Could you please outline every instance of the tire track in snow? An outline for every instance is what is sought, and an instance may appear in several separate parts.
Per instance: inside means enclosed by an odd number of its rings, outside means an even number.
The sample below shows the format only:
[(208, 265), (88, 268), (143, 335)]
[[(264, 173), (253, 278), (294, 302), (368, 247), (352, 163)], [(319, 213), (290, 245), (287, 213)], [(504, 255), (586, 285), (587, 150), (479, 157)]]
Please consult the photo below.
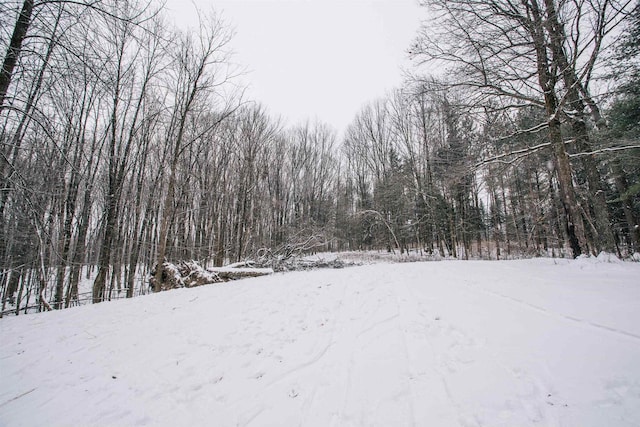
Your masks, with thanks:
[(397, 312), (390, 316), (384, 318), (378, 321), (367, 327), (363, 330), (357, 333), (355, 339), (358, 340), (372, 332), (387, 324), (391, 322), (399, 317), (399, 313)]
[(32, 388), (32, 389), (22, 393), (0, 404), (0, 408), (18, 399), (31, 393), (37, 389), (38, 388)]
[[(425, 328), (433, 331), (424, 335), (430, 337), (429, 342), (434, 359), (434, 371), (442, 386), (442, 392), (457, 415), (457, 424), (464, 427), (476, 427), (488, 425), (486, 419), (503, 420), (501, 425), (542, 425), (553, 427), (560, 425), (558, 414), (559, 406), (550, 406), (546, 397), (550, 388), (546, 386), (544, 381), (532, 376), (523, 370), (515, 369), (503, 363), (501, 355), (485, 344), (480, 343), (459, 328), (440, 317), (430, 317), (425, 314), (428, 309), (408, 309), (417, 313), (422, 320)], [(455, 397), (460, 388), (460, 379), (466, 376), (468, 368), (472, 379), (480, 371), (495, 372), (499, 380), (510, 393), (505, 393), (502, 399), (497, 399), (491, 406), (493, 412), (480, 411), (476, 413), (477, 409), (470, 408), (463, 397), (460, 401)], [(420, 305), (420, 298), (405, 285), (412, 305)], [(461, 281), (458, 277), (438, 278), (448, 284)], [(447, 313), (433, 312), (433, 316), (440, 314), (446, 316)], [(518, 414), (527, 417), (518, 419)], [(451, 378), (456, 380), (450, 385)], [(449, 294), (446, 299), (453, 298)], [(460, 289), (466, 294), (466, 289)]]
[[(331, 333), (328, 345), (314, 364), (319, 362), (325, 358), (329, 351), (336, 343), (336, 330), (340, 322), (344, 308), (345, 301), (345, 297), (347, 293), (348, 283), (345, 283), (342, 287), (342, 291), (339, 298), (338, 305), (338, 309), (332, 322)], [(317, 398), (320, 386), (319, 381), (315, 381), (311, 392), (310, 397), (306, 398), (303, 404), (299, 426), (304, 426), (313, 415), (312, 411)], [(329, 369), (329, 362), (325, 362), (323, 366), (320, 368), (321, 378), (327, 378), (326, 374)]]
[[(489, 354), (491, 363), (495, 365), (513, 379), (513, 384), (517, 385), (519, 390), (511, 401), (506, 401), (508, 413), (512, 411), (513, 400), (519, 404), (531, 423), (544, 425), (550, 427), (556, 427), (562, 425), (558, 411), (563, 407), (550, 403), (548, 397), (552, 397), (548, 391), (552, 389), (546, 382), (523, 369), (511, 367), (502, 361), (502, 355), (487, 346), (484, 351)], [(531, 310), (553, 318), (585, 324), (582, 320), (563, 315), (554, 313), (539, 306), (486, 289), (472, 286), (468, 281), (458, 280), (452, 280), (451, 282), (459, 282), (464, 285), (456, 288), (470, 295), (482, 295), (490, 297), (498, 297), (507, 301), (516, 303), (524, 306)], [(478, 420), (466, 419), (473, 425), (484, 425)], [(443, 375), (443, 380), (446, 386), (446, 381)], [(448, 386), (446, 393), (450, 393)]]
[(517, 298), (479, 287), (473, 287), (470, 283), (465, 283), (466, 287), (474, 291), (479, 291), (487, 295), (492, 295), (518, 304), (551, 317), (561, 320), (565, 320), (577, 324), (585, 326), (589, 326), (597, 330), (603, 331), (615, 334), (621, 337), (633, 339), (635, 343), (640, 343), (640, 335), (604, 325), (598, 323), (551, 311), (541, 306), (524, 301)]
[[(577, 323), (590, 326), (594, 328), (610, 332), (625, 337), (634, 339), (640, 341), (640, 334), (629, 332), (621, 329), (608, 326), (598, 323), (568, 315), (557, 313), (535, 304), (529, 303), (519, 299), (493, 291), (486, 289), (482, 289), (483, 291), (518, 303), (547, 314), (553, 317), (560, 318)], [(542, 283), (548, 284), (548, 279), (547, 279), (535, 274), (535, 276), (530, 276), (529, 278)], [(512, 266), (506, 265), (502, 265), (501, 267), (508, 270), (519, 273), (518, 269)], [(568, 264), (570, 260), (566, 260)]]
[(319, 351), (308, 360), (293, 367), (277, 376), (267, 383), (265, 387), (270, 387), (285, 380), (292, 375), (315, 365), (325, 357), (329, 351), (336, 343), (336, 329), (339, 323), (338, 320), (341, 316), (343, 309), (346, 292), (347, 292), (348, 284), (344, 284), (341, 296), (338, 310), (335, 316), (335, 319), (332, 323), (331, 330), (326, 345), (323, 345)]
[[(265, 394), (274, 396), (275, 403), (284, 390), (289, 390), (288, 398), (301, 400), (298, 405), (299, 411), (299, 425), (318, 424), (317, 417), (326, 407), (318, 407), (316, 400), (326, 397), (325, 390), (327, 384), (322, 381), (313, 381), (313, 385), (307, 382), (307, 387), (300, 389), (300, 384), (306, 383), (305, 378), (313, 378), (322, 379), (331, 378), (337, 368), (342, 366), (335, 361), (340, 361), (342, 342), (341, 332), (346, 314), (345, 309), (347, 297), (350, 287), (349, 282), (339, 285), (333, 283), (331, 288), (333, 292), (326, 296), (324, 301), (329, 303), (326, 307), (321, 304), (318, 312), (308, 308), (298, 320), (298, 324), (306, 326), (316, 322), (322, 322), (319, 326), (326, 326), (324, 333), (320, 333), (315, 343), (300, 349), (305, 353), (309, 354), (307, 348), (312, 350), (311, 355), (294, 366), (281, 372), (272, 372), (273, 376), (250, 395), (243, 396), (233, 404), (238, 405), (247, 400), (261, 400)], [(261, 425), (267, 417), (272, 416), (271, 409), (259, 412), (253, 417), (241, 425)], [(309, 307), (313, 306), (312, 300), (320, 296), (320, 291), (302, 293), (292, 300), (296, 302), (306, 301)], [(317, 289), (328, 288), (328, 285), (319, 285)], [(265, 380), (270, 376), (269, 372), (265, 372)], [(292, 343), (291, 350), (298, 348)]]
[[(361, 319), (356, 323), (351, 323), (358, 319), (350, 317), (348, 322), (346, 318), (342, 319), (343, 328), (341, 332), (343, 332), (342, 340), (346, 343), (345, 347), (348, 354), (348, 361), (346, 364), (346, 369), (345, 380), (343, 384), (342, 404), (340, 410), (331, 420), (330, 426), (340, 426), (344, 424), (345, 420), (349, 420), (348, 408), (354, 386), (353, 374), (356, 366), (355, 361), (356, 343), (365, 335), (366, 329), (375, 330), (371, 328), (367, 328), (363, 331), (355, 332), (357, 324), (365, 321)], [(375, 287), (370, 287), (363, 292), (357, 291), (350, 295), (348, 301), (352, 305), (347, 312), (351, 315), (361, 312), (366, 306), (366, 300), (358, 304), (355, 303), (364, 296), (370, 298), (375, 290)], [(346, 293), (343, 297), (343, 302), (347, 302)], [(379, 303), (374, 311), (381, 307)]]
[[(406, 376), (399, 372), (406, 360), (397, 352), (401, 347), (400, 315), (393, 287), (395, 283), (383, 276), (354, 288), (345, 297), (344, 315), (339, 323), (343, 326), (340, 330), (337, 338), (339, 342), (330, 360), (337, 360), (335, 369), (336, 377), (342, 379), (341, 385), (334, 390), (341, 396), (338, 410), (333, 416), (328, 424), (332, 426), (353, 425), (384, 425), (378, 416), (389, 411), (405, 418), (407, 409), (414, 402), (407, 402), (407, 383)], [(377, 372), (381, 375), (377, 379), (385, 383), (384, 394), (371, 393), (371, 372)], [(379, 343), (386, 341), (386, 334), (393, 336), (393, 341), (399, 343), (391, 347)], [(402, 362), (397, 362), (398, 356)]]
[[(450, 407), (450, 417), (455, 419), (456, 424), (463, 427), (472, 426), (469, 422), (462, 420), (462, 418), (470, 418), (464, 414), (466, 412), (462, 405), (457, 401), (452, 392), (444, 373), (439, 368), (435, 367), (437, 360), (441, 354), (435, 343), (429, 337), (429, 333), (421, 332), (417, 339), (412, 340), (414, 346), (421, 340), (428, 346), (428, 361), (423, 360), (424, 355), (419, 356), (414, 353), (412, 360), (427, 363), (427, 368), (440, 382), (442, 389), (443, 395)], [(404, 288), (406, 295), (406, 302), (408, 309), (403, 312), (413, 313), (413, 317), (411, 323), (420, 325), (420, 329), (427, 331), (431, 330), (433, 320), (424, 314), (423, 305), (419, 303), (419, 299), (406, 283), (400, 284)], [(413, 379), (415, 379), (428, 374), (416, 372), (414, 367), (411, 374)], [(422, 321), (420, 322), (415, 319), (416, 314)], [(415, 420), (416, 425), (420, 425), (420, 420)], [(407, 343), (407, 353), (411, 353)], [(414, 418), (417, 416), (414, 409)], [(414, 347), (414, 351), (418, 350)]]
[(401, 337), (404, 358), (405, 358), (407, 370), (409, 373), (409, 378), (405, 380), (409, 393), (410, 398), (409, 401), (409, 405), (411, 425), (415, 427), (417, 424), (414, 402), (416, 400), (416, 395), (411, 383), (414, 373), (412, 367), (408, 346), (405, 327), (400, 316), (401, 310), (400, 297), (398, 291), (400, 287), (406, 289), (404, 283), (401, 287), (399, 286), (394, 287), (396, 307), (397, 307), (397, 317), (399, 320), (399, 325), (398, 332)]
[[(335, 344), (336, 322), (332, 322), (334, 313), (340, 313), (341, 305), (346, 289), (342, 287), (329, 288), (334, 291), (319, 304), (311, 303), (320, 293), (316, 290), (327, 287), (313, 282), (312, 284), (293, 287), (294, 295), (284, 297), (267, 294), (268, 301), (263, 297), (260, 304), (247, 310), (253, 315), (244, 326), (253, 328), (249, 335), (259, 336), (267, 333), (257, 319), (278, 315), (276, 322), (281, 325), (280, 329), (275, 328), (268, 334), (279, 347), (269, 353), (260, 348), (256, 355), (264, 354), (267, 358), (259, 362), (262, 366), (258, 376), (250, 375), (253, 379), (261, 381), (251, 384), (252, 390), (246, 393), (236, 393), (235, 398), (226, 404), (232, 414), (249, 401), (264, 402), (249, 414), (236, 415), (236, 424), (240, 426), (261, 425), (273, 417), (273, 408), (289, 399), (298, 399), (292, 407), (298, 407), (300, 420), (304, 420), (315, 398), (317, 386), (300, 388), (300, 384), (305, 384), (304, 378), (314, 374), (316, 367), (330, 352), (331, 347)], [(309, 331), (315, 339), (297, 342), (301, 338), (308, 335), (304, 333), (315, 323), (319, 332)], [(289, 360), (296, 362), (294, 366), (279, 365), (283, 360), (281, 354), (289, 355)], [(240, 372), (248, 372), (250, 365), (235, 367)], [(256, 362), (254, 355), (247, 363)], [(264, 395), (271, 397), (265, 401)], [(299, 306), (300, 301), (307, 302)], [(292, 359), (292, 351), (296, 353)]]

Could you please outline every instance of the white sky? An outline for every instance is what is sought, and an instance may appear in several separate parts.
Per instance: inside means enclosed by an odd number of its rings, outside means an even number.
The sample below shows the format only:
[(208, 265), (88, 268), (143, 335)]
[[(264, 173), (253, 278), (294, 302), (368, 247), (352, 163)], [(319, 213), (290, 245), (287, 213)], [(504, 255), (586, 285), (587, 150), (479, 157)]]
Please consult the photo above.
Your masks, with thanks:
[(402, 67), (409, 68), (406, 51), (416, 34), (423, 11), (417, 6), (417, 0), (226, 0), (222, 1), (200, 0), (167, 0), (168, 15), (178, 26), (193, 25), (197, 22), (195, 5), (204, 12), (212, 8), (222, 12), (224, 19), (234, 27), (236, 32), (232, 45), (236, 54), (235, 60), (247, 68), (248, 74), (241, 78), (249, 84), (248, 97), (264, 103), (272, 115), (280, 115), (290, 124), (316, 118), (331, 125), (341, 133), (364, 103), (382, 96), (402, 82)]

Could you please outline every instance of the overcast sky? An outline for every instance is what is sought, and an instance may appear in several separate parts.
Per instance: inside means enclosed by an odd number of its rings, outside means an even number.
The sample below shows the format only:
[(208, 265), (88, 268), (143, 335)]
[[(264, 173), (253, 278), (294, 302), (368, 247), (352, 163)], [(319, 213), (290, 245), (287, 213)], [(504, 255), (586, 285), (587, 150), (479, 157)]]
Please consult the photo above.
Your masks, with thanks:
[(341, 133), (365, 102), (384, 96), (387, 91), (400, 85), (402, 78), (402, 68), (409, 65), (406, 52), (417, 31), (423, 11), (417, 6), (417, 0), (230, 0), (222, 1), (200, 0), (167, 0), (168, 16), (179, 26), (194, 25), (197, 20), (194, 4), (203, 11), (213, 8), (222, 12), (224, 19), (234, 27), (236, 32), (233, 42), (235, 60), (247, 68), (248, 74), (242, 78), (250, 85), (248, 96), (265, 104), (273, 115), (281, 115), (289, 125), (314, 118), (332, 125)]

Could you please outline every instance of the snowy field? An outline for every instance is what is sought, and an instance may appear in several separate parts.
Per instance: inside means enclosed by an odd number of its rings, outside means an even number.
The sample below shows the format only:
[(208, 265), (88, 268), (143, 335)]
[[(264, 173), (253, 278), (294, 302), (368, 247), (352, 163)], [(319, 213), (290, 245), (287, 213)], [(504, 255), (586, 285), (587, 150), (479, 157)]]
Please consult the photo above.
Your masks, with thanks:
[(139, 298), (0, 320), (0, 426), (131, 426), (136, 425), (291, 426), (640, 426), (640, 263), (588, 259), (570, 260), (539, 259), (520, 261), (450, 261), (398, 264), (377, 264), (343, 269), (288, 273), (192, 289), (182, 289)]

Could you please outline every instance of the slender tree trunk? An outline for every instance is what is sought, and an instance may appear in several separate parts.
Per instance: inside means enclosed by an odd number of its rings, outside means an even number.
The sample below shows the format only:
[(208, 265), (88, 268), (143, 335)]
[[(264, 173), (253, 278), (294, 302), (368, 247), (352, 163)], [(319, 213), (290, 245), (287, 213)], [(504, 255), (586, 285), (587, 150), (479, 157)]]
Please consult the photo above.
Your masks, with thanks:
[(631, 252), (640, 250), (640, 228), (638, 220), (633, 210), (631, 203), (632, 202), (631, 197), (626, 194), (628, 188), (628, 184), (625, 172), (617, 159), (613, 159), (611, 163), (611, 168), (614, 176), (614, 180), (617, 192), (619, 193), (627, 227), (627, 231), (631, 242)]
[(82, 267), (84, 264), (86, 252), (86, 241), (90, 222), (91, 202), (91, 193), (90, 188), (88, 185), (85, 191), (82, 211), (79, 219), (78, 230), (74, 252), (71, 258), (72, 259), (69, 283), (65, 300), (65, 307), (69, 307), (72, 301), (78, 299), (78, 286)]
[[(73, 219), (76, 213), (76, 200), (78, 192), (79, 179), (77, 169), (79, 166), (79, 161), (75, 161), (70, 184), (67, 193), (64, 212), (64, 221), (60, 236), (60, 241), (59, 258), (61, 265), (59, 266), (57, 275), (54, 302), (54, 308), (59, 309), (63, 308), (64, 298), (64, 281), (68, 264), (68, 258), (70, 250), (72, 238), (72, 227)], [(76, 160), (82, 157), (76, 153)]]
[(500, 225), (502, 221), (500, 219), (499, 198), (498, 193), (495, 187), (491, 189), (493, 199), (494, 213), (493, 212), (494, 222), (494, 237), (496, 248), (496, 259), (500, 261), (501, 254), (501, 250), (500, 243), (501, 237)]
[(100, 252), (98, 264), (98, 272), (93, 287), (93, 303), (98, 303), (103, 301), (105, 297), (106, 285), (106, 281), (109, 275), (112, 249), (112, 244), (114, 240), (114, 235), (118, 213), (118, 204), (116, 195), (110, 191), (114, 190), (111, 185), (109, 187), (110, 193), (107, 197), (106, 218), (105, 229), (103, 239), (100, 248)]
[(509, 235), (508, 216), (509, 218), (508, 208), (505, 189), (504, 178), (501, 174), (500, 183), (501, 189), (502, 205), (504, 213), (504, 223), (503, 221), (505, 232), (505, 241), (506, 245), (507, 257), (511, 257), (511, 239)]
[(31, 21), (34, 4), (34, 0), (25, 0), (15, 25), (13, 32), (0, 72), (0, 112), (4, 107), (4, 103), (7, 92), (13, 76), (13, 72), (21, 51), (23, 42), (27, 34)]
[[(174, 152), (174, 156), (171, 162), (168, 186), (161, 216), (160, 231), (159, 235), (157, 259), (155, 292), (160, 292), (162, 288), (162, 270), (161, 265), (166, 259), (168, 238), (171, 219), (174, 213), (173, 205), (175, 197), (176, 175), (176, 171), (178, 160), (178, 155), (180, 147), (184, 122), (181, 127)], [(183, 122), (187, 119), (185, 115)]]
[[(21, 302), (25, 283), (25, 278), (23, 273), (21, 269), (20, 271), (17, 275), (17, 277), (19, 285), (18, 293), (16, 301), (16, 313), (15, 311), (16, 316), (19, 315)], [(28, 296), (27, 299), (25, 306), (25, 315), (28, 305)]]
[[(531, 196), (539, 208), (539, 218), (536, 222), (537, 230), (536, 236), (537, 234), (536, 240), (538, 245), (542, 244), (545, 254), (548, 249), (548, 239), (551, 229), (549, 228), (543, 231), (543, 225), (547, 224), (544, 220), (546, 216), (543, 204), (542, 202), (543, 198), (541, 194), (541, 188), (540, 177), (538, 171), (539, 170), (535, 170), (535, 199)], [(537, 247), (537, 248), (539, 252), (539, 247)]]

